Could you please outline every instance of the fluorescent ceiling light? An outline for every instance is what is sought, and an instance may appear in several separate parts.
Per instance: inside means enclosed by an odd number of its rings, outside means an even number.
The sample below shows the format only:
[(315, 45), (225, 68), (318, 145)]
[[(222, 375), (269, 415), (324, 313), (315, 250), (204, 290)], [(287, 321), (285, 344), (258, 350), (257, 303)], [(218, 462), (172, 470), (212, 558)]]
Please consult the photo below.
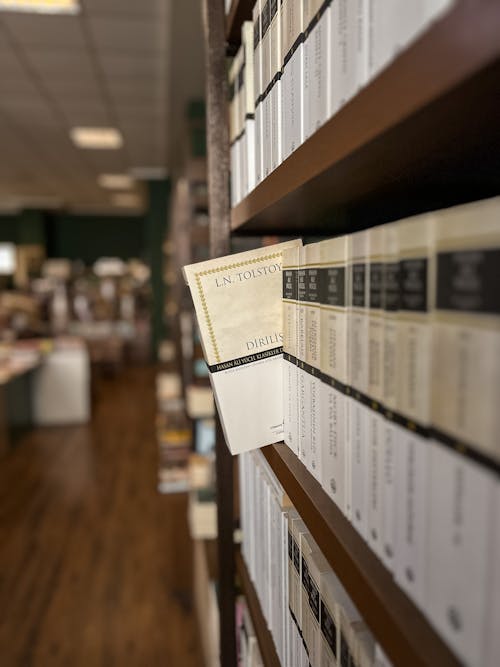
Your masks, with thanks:
[(0, 0), (0, 11), (35, 13), (52, 14), (75, 14), (79, 12), (80, 8), (78, 0)]
[(114, 206), (125, 208), (140, 208), (142, 205), (142, 201), (140, 196), (136, 194), (132, 193), (118, 193), (112, 196), (112, 202)]
[(123, 145), (123, 138), (119, 130), (109, 127), (75, 127), (70, 130), (70, 135), (72, 140), (77, 147), (85, 149), (120, 149)]
[(127, 174), (101, 174), (98, 178), (98, 184), (103, 188), (114, 190), (125, 190), (130, 189), (134, 186), (135, 182), (131, 176)]

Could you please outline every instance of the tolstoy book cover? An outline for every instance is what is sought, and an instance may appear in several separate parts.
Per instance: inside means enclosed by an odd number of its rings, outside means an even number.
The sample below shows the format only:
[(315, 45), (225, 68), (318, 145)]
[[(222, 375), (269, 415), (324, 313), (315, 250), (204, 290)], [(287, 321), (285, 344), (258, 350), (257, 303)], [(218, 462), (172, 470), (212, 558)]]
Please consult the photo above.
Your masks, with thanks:
[(232, 453), (236, 454), (265, 446), (283, 440), (282, 335), (282, 257), (284, 249), (302, 244), (301, 239), (185, 266), (183, 272), (191, 292), (197, 316), (206, 361), (227, 444)]

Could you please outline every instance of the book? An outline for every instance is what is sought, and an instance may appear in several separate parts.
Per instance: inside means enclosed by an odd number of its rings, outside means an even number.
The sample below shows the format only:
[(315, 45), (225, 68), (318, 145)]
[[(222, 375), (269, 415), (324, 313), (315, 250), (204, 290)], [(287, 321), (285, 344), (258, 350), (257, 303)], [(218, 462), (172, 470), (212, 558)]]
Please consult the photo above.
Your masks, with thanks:
[(384, 226), (384, 253), (383, 306), (384, 310), (383, 359), (384, 368), (383, 373), (382, 401), (384, 409), (382, 485), (382, 559), (385, 565), (390, 571), (394, 570), (396, 542), (396, 526), (395, 465), (397, 428), (393, 419), (397, 404), (398, 380), (398, 315), (400, 296), (398, 233), (397, 222)]
[(236, 91), (237, 69), (238, 63), (236, 58), (233, 58), (229, 70), (229, 79), (228, 83), (229, 87), (229, 130), (230, 152), (230, 163), (231, 167), (230, 174), (231, 205), (235, 206), (238, 201), (238, 177), (239, 167), (237, 159), (236, 145), (237, 129), (237, 112)]
[(262, 166), (262, 102), (261, 98), (262, 90), (262, 70), (261, 47), (261, 0), (257, 0), (254, 5), (252, 13), (254, 36), (253, 44), (254, 50), (254, 58), (253, 69), (254, 81), (255, 111), (255, 186), (262, 180), (263, 167)]
[(350, 270), (351, 312), (349, 335), (350, 339), (350, 381), (352, 394), (350, 420), (351, 479), (352, 520), (354, 526), (363, 537), (367, 540), (368, 500), (368, 429), (370, 409), (367, 405), (369, 358), (369, 329), (368, 306), (370, 282), (368, 259), (369, 243), (369, 232), (363, 231), (351, 235), (349, 266)]
[(369, 230), (369, 267), (368, 336), (369, 342), (368, 365), (368, 395), (370, 402), (368, 422), (368, 505), (367, 532), (369, 546), (383, 560), (382, 522), (383, 490), (383, 480), (385, 421), (382, 405), (383, 395), (384, 349), (383, 284), (385, 272), (383, 262), (385, 234), (385, 226), (378, 226)]
[(348, 358), (347, 309), (348, 294), (347, 269), (348, 240), (346, 235), (321, 242), (321, 336), (320, 347), (322, 388), (321, 420), (322, 462), (322, 486), (342, 511), (347, 512), (346, 502), (347, 460), (349, 455), (347, 422), (348, 414), (347, 410)]
[(283, 365), (284, 429), (284, 441), (297, 456), (299, 455), (298, 434), (298, 378), (297, 355), (298, 325), (298, 302), (297, 298), (299, 247), (292, 247), (284, 250), (283, 255), (283, 354), (284, 361)]
[(421, 609), (426, 609), (428, 483), (430, 406), (431, 340), (432, 278), (431, 274), (432, 262), (433, 232), (432, 218), (428, 215), (423, 215), (398, 222), (398, 239), (400, 263), (400, 301), (398, 313), (398, 381), (397, 404), (398, 425), (396, 437), (396, 547), (395, 578), (398, 583)]
[(281, 440), (283, 436), (282, 349), (282, 257), (284, 248), (300, 245), (300, 240), (280, 244), (186, 266), (182, 270), (190, 289), (198, 321), (204, 354), (209, 370), (209, 375), (228, 447), (233, 454), (257, 448)]
[(272, 143), (271, 150), (271, 158), (270, 171), (274, 170), (281, 162), (281, 80), (281, 20), (282, 14), (278, 0), (271, 0), (270, 5), (270, 100), (271, 134)]
[(310, 413), (308, 409), (307, 376), (304, 366), (306, 359), (306, 341), (307, 331), (306, 308), (307, 275), (306, 262), (306, 252), (305, 247), (299, 247), (299, 258), (297, 274), (297, 299), (298, 303), (297, 326), (297, 373), (298, 395), (298, 425), (299, 447), (299, 457), (306, 467), (309, 468), (310, 454), (310, 433), (311, 429), (310, 420)]
[(500, 255), (499, 198), (440, 211), (434, 217), (436, 255), (435, 288), (435, 307), (432, 319), (433, 346), (432, 379), (432, 445), (430, 449), (429, 490), (431, 504), (428, 552), (428, 608), (430, 616), (442, 634), (466, 664), (484, 664), (484, 638), (487, 622), (486, 594), (494, 575), (489, 568), (495, 530), (495, 494), (500, 466), (500, 450), (498, 437), (500, 388), (498, 352), (500, 348), (500, 299), (496, 288)]
[(253, 44), (253, 25), (251, 21), (244, 21), (242, 28), (242, 39), (244, 59), (244, 159), (242, 197), (248, 195), (250, 191), (254, 189), (255, 185), (256, 164), (255, 163), (255, 106)]
[(282, 110), (282, 144), (283, 161), (301, 144), (303, 137), (302, 99), (303, 71), (303, 0), (285, 0), (286, 6), (284, 10), (285, 23), (284, 28), (284, 59), (282, 79), (282, 93), (283, 97)]
[(321, 260), (319, 243), (314, 243), (305, 246), (306, 264), (306, 307), (305, 316), (306, 338), (305, 361), (304, 368), (306, 372), (306, 409), (309, 414), (306, 420), (306, 424), (310, 425), (309, 432), (309, 470), (320, 483), (322, 474), (321, 445), (321, 357), (320, 351), (321, 347), (320, 266)]
[(272, 153), (271, 99), (270, 91), (271, 73), (271, 49), (270, 10), (271, 0), (262, 0), (262, 43), (261, 56), (262, 78), (262, 140), (263, 162), (263, 178), (267, 177), (271, 171)]

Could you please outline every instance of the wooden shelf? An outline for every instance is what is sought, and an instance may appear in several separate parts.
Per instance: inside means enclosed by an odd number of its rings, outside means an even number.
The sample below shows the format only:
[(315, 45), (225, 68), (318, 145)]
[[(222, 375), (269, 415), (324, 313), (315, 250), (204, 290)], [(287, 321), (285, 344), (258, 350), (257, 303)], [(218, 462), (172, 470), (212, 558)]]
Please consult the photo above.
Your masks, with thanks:
[(232, 0), (229, 12), (226, 17), (226, 37), (229, 50), (234, 55), (241, 42), (241, 30), (243, 22), (247, 20), (252, 20), (252, 10), (256, 0)]
[(396, 584), (391, 575), (299, 460), (285, 444), (263, 447), (262, 452), (319, 546), (377, 639), (395, 665), (433, 665), (458, 667), (460, 663), (422, 614)]
[(459, 0), (455, 8), (435, 23), (385, 70), (302, 145), (230, 212), (232, 232), (248, 234), (324, 234), (356, 229), (452, 204), (497, 194), (500, 174), (500, 96), (497, 88), (500, 75), (500, 3), (486, 0)]
[(237, 550), (235, 555), (236, 563), (236, 569), (239, 576), (241, 585), (253, 623), (261, 654), (265, 667), (280, 667), (280, 663), (271, 634), (263, 615), (257, 595), (249, 574), (244, 560), (240, 551)]

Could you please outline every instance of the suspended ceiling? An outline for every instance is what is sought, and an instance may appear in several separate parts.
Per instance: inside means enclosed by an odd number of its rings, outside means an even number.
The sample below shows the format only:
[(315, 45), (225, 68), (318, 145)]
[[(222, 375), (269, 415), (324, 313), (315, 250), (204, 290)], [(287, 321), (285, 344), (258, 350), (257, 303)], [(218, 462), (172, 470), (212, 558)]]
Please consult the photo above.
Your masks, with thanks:
[[(113, 193), (98, 186), (97, 179), (102, 173), (123, 173), (146, 168), (148, 173), (158, 175), (172, 173), (181, 158), (185, 107), (189, 99), (203, 97), (203, 57), (199, 0), (81, 0), (81, 12), (73, 17), (0, 12), (0, 211), (33, 206), (43, 208), (62, 207), (72, 211), (121, 212), (120, 207), (113, 204)], [(123, 149), (115, 150), (84, 150), (74, 147), (68, 132), (74, 126), (110, 126), (120, 129), (124, 139)], [(135, 188), (139, 209), (145, 204), (144, 190), (140, 184)]]

